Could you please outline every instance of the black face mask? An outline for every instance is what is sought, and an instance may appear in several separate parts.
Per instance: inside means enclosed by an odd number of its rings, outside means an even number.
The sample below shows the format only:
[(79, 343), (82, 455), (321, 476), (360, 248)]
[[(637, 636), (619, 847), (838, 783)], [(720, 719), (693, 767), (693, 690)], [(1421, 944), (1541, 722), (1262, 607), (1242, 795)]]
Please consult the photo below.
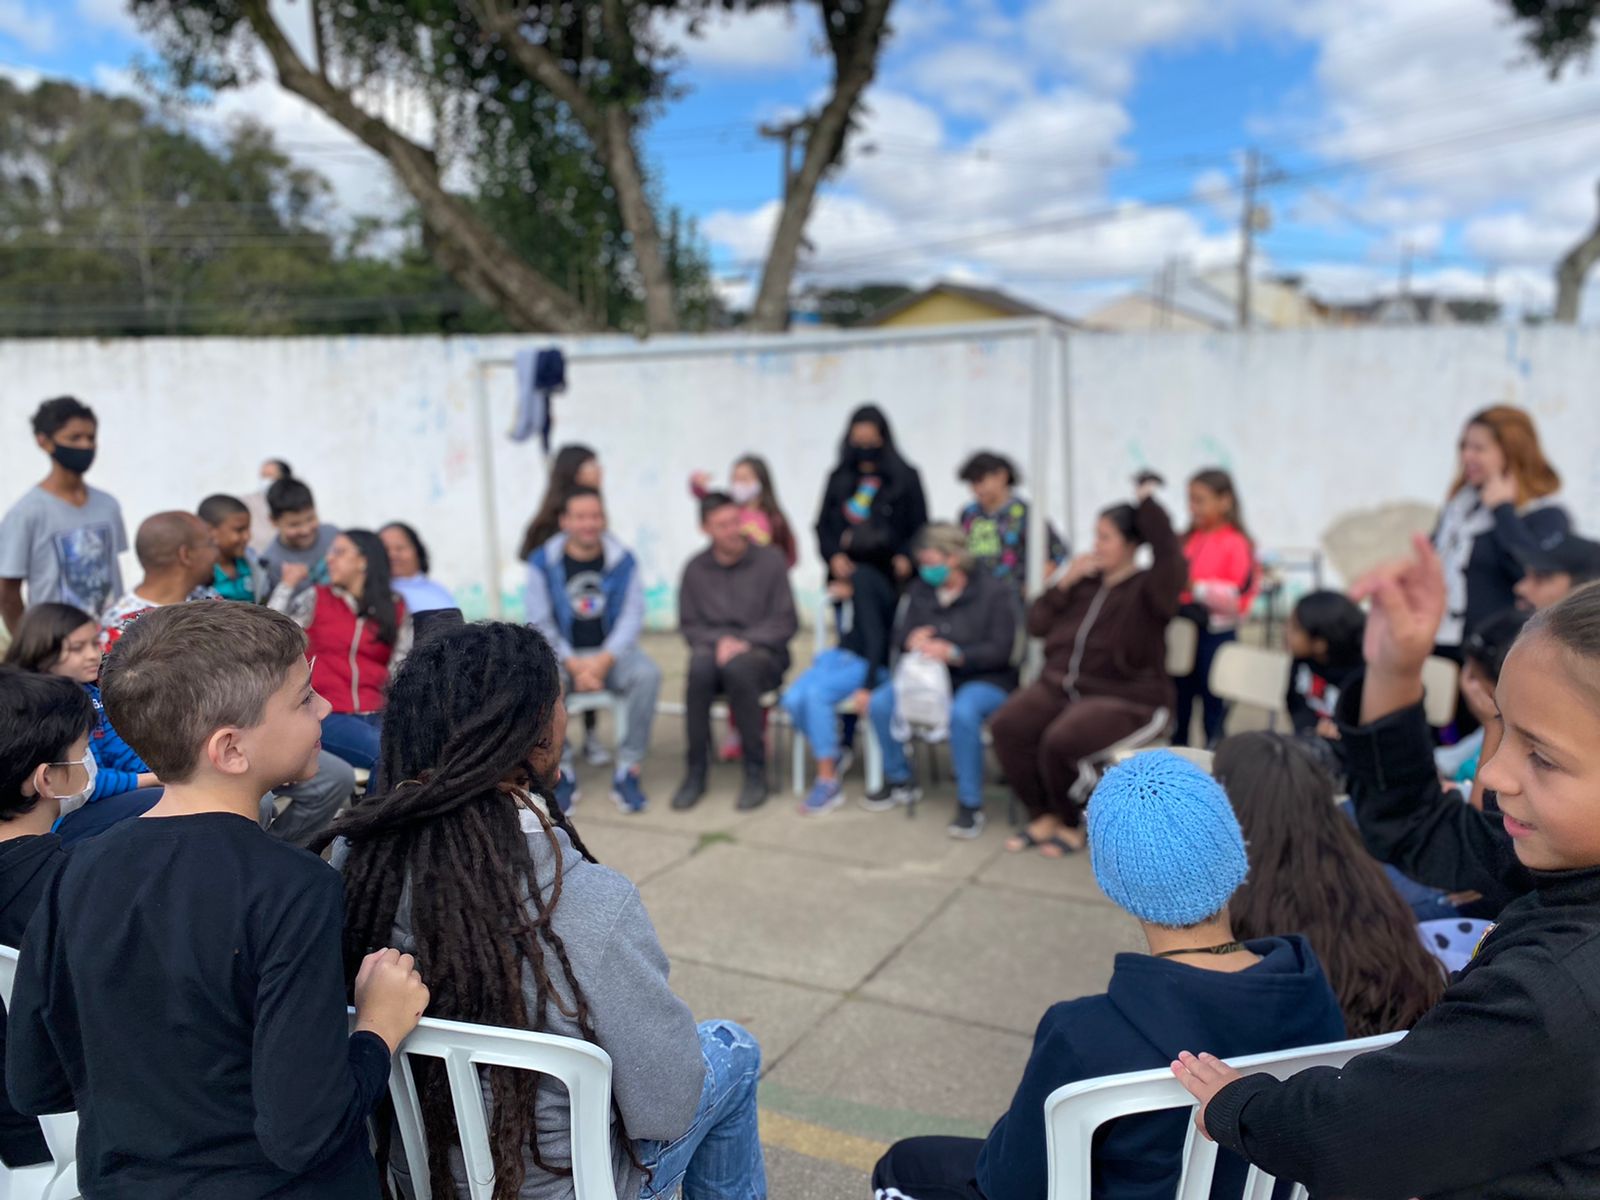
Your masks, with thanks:
[(96, 449), (64, 446), (57, 444), (52, 447), (51, 455), (54, 460), (65, 469), (76, 474), (84, 474), (93, 464), (96, 454)]
[(851, 465), (858, 470), (875, 467), (882, 452), (881, 447), (865, 447), (852, 445), (849, 450)]

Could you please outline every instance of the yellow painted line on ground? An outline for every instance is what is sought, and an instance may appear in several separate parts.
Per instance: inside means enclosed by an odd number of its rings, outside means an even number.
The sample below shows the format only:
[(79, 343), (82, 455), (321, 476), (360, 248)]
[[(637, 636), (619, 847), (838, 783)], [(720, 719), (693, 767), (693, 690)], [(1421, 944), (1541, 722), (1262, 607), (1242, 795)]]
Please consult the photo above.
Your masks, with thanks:
[(887, 1144), (852, 1134), (840, 1132), (764, 1108), (759, 1111), (761, 1143), (870, 1173), (878, 1160), (888, 1148)]

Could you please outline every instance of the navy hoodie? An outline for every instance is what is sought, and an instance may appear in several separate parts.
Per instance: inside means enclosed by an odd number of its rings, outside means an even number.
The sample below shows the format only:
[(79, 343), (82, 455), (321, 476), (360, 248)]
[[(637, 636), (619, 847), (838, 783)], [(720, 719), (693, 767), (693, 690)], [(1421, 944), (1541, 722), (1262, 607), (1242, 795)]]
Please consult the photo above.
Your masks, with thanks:
[[(1220, 1057), (1228, 1058), (1339, 1041), (1346, 1035), (1339, 1004), (1309, 944), (1298, 935), (1251, 940), (1245, 945), (1262, 960), (1245, 970), (1231, 973), (1208, 970), (1143, 954), (1118, 954), (1107, 994), (1054, 1004), (1038, 1026), (1032, 1053), (1008, 1113), (997, 1122), (985, 1143), (976, 1168), (977, 1184), (987, 1200), (1044, 1200), (1048, 1188), (1044, 1107), (1047, 1096), (1065, 1084), (1099, 1077), (1169, 1066), (1180, 1050), (1201, 1046)], [(1188, 1108), (1113, 1120), (1097, 1132), (1094, 1144), (1093, 1195), (1108, 1200), (1170, 1200), (1176, 1188), (1190, 1114)], [(1212, 1195), (1238, 1195), (1247, 1169), (1242, 1159), (1225, 1151), (1218, 1158)]]

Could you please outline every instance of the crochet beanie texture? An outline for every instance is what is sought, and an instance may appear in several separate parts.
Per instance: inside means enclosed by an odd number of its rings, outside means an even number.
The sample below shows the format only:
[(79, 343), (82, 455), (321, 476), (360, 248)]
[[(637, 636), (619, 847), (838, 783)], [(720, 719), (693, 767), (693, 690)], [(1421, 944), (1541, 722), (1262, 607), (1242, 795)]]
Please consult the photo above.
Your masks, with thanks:
[(1094, 792), (1088, 808), (1088, 840), (1093, 870), (1100, 888), (1114, 903), (1147, 922), (1170, 927), (1190, 926), (1219, 914), (1247, 876), (1248, 860), (1239, 824), (1224, 789), (1200, 767), (1168, 751), (1141, 752), (1108, 772)]

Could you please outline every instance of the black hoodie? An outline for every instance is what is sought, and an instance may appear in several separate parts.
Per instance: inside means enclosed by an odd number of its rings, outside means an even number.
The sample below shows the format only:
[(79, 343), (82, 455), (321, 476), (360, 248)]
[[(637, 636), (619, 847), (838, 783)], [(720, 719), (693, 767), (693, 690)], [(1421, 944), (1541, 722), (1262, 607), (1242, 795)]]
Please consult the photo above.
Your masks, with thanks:
[[(1356, 812), (1369, 848), (1424, 883), (1481, 890), (1499, 910), (1499, 920), (1435, 1006), (1397, 1046), (1357, 1058), (1342, 1070), (1310, 1069), (1281, 1084), (1257, 1074), (1231, 1084), (1211, 1099), (1206, 1126), (1214, 1139), (1278, 1176), (1305, 1183), (1313, 1196), (1443, 1200), (1551, 1200), (1600, 1194), (1600, 867), (1552, 872), (1523, 867), (1499, 818), (1471, 808), (1439, 786), (1421, 704), (1360, 727), (1341, 725)], [(1341, 717), (1359, 714), (1359, 688), (1341, 699)]]
[[(0, 842), (0, 944), (15, 948), (20, 946), (24, 930), (47, 886), (65, 859), (65, 852), (59, 838), (54, 834), (22, 837)], [(50, 1155), (37, 1119), (19, 1114), (12, 1105), (4, 1089), (0, 1086), (0, 1156), (8, 1166), (14, 1167), (49, 1161)], [(0, 1007), (0, 1063), (4, 1056), (5, 1029), (4, 1010)]]
[[(1047, 1189), (1044, 1101), (1061, 1085), (1108, 1075), (1167, 1067), (1181, 1049), (1203, 1047), (1226, 1058), (1340, 1041), (1345, 1035), (1344, 1020), (1336, 998), (1310, 946), (1301, 936), (1247, 941), (1261, 961), (1240, 972), (1217, 972), (1143, 954), (1118, 954), (1108, 993), (1060, 1003), (1049, 1009), (1039, 1025), (1032, 1052), (1009, 1112), (995, 1125), (984, 1146), (976, 1170), (977, 1183), (987, 1200), (1045, 1200)], [(1095, 1136), (1093, 1195), (1121, 1200), (1170, 1200), (1177, 1186), (1190, 1111), (1186, 1109), (1121, 1118), (1107, 1125)], [(1237, 1157), (1223, 1153), (1215, 1170), (1216, 1195), (1238, 1195), (1247, 1168)]]

